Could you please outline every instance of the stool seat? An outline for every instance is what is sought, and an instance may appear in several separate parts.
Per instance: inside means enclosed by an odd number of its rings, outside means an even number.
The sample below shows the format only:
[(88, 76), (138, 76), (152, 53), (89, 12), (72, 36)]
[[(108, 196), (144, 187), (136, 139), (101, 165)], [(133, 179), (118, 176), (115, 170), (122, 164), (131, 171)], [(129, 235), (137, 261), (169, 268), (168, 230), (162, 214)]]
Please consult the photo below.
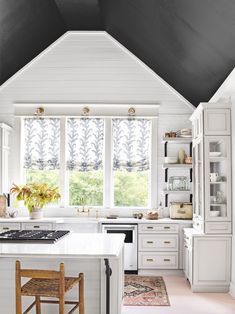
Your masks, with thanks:
[[(60, 280), (58, 279), (39, 279), (33, 278), (23, 285), (21, 289), (21, 294), (25, 296), (34, 296), (53, 297), (59, 297)], [(65, 286), (65, 292), (66, 292), (73, 288), (79, 282), (79, 278), (71, 277), (65, 277), (64, 288)]]

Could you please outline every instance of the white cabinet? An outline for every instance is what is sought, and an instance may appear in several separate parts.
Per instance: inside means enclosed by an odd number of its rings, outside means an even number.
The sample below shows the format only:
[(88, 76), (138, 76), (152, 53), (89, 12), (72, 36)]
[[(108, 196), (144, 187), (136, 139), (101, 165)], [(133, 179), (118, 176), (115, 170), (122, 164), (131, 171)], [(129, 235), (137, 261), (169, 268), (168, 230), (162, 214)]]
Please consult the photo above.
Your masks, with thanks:
[(167, 224), (162, 223), (144, 224), (139, 224), (138, 247), (138, 269), (178, 269), (179, 265), (179, 224)]
[(230, 109), (226, 108), (217, 108), (211, 109), (207, 108), (204, 112), (204, 134), (207, 135), (230, 135)]
[(11, 127), (3, 123), (0, 123), (0, 194), (9, 192), (9, 184), (8, 180), (9, 176), (9, 160), (8, 162), (9, 156), (9, 149), (10, 151), (9, 142), (9, 136), (12, 129)]
[[(194, 228), (208, 234), (216, 234), (231, 233), (231, 146), (230, 113), (230, 105), (224, 104), (203, 103), (198, 107), (190, 118), (193, 125), (193, 158), (194, 174), (193, 178), (194, 200)], [(202, 121), (203, 123), (199, 132), (197, 127)]]
[(230, 278), (230, 269), (231, 247), (231, 236), (202, 235), (191, 229), (185, 229), (184, 265), (184, 269), (185, 275), (190, 282), (191, 283), (192, 291), (197, 292), (226, 292), (229, 290)]

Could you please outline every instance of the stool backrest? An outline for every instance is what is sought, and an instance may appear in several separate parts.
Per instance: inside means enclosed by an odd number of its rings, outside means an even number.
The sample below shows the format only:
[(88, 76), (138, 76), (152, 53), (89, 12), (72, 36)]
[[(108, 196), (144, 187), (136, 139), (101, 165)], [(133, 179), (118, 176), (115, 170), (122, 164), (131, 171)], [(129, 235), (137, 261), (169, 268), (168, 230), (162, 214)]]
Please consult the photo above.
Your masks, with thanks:
[(64, 267), (64, 263), (60, 263), (60, 269), (59, 271), (49, 270), (44, 270), (26, 269), (21, 269), (21, 266), (20, 261), (17, 260), (16, 263), (16, 277), (22, 277), (40, 279), (60, 279), (64, 277), (64, 272), (65, 274)]

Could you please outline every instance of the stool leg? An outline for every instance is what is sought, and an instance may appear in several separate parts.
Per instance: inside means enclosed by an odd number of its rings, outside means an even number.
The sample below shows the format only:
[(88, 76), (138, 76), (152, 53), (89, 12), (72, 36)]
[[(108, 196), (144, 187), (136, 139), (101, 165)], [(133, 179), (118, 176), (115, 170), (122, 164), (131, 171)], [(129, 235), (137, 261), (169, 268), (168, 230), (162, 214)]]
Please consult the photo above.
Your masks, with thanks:
[(84, 314), (84, 274), (82, 273), (80, 273), (79, 276), (82, 279), (79, 282), (79, 314)]
[(35, 297), (36, 303), (36, 314), (41, 314), (41, 310), (40, 297), (38, 296)]
[(16, 261), (16, 266), (15, 283), (15, 289), (16, 307), (16, 314), (22, 314), (22, 302), (21, 289), (21, 285), (20, 268), (20, 262), (18, 261)]
[(20, 293), (16, 293), (16, 314), (22, 314), (22, 304), (21, 295)]

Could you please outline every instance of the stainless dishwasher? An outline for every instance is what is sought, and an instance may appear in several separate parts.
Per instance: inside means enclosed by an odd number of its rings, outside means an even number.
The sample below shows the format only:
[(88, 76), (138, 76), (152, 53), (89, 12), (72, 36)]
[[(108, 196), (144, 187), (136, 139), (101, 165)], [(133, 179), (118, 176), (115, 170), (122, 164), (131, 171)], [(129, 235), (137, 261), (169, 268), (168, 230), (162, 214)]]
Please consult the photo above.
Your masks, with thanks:
[(137, 245), (138, 235), (137, 233), (138, 229), (137, 224), (114, 224), (116, 223), (110, 224), (104, 224), (103, 222), (102, 227), (102, 232), (109, 233), (120, 233), (125, 234), (124, 253), (124, 270), (126, 271), (130, 271), (137, 272), (138, 268), (137, 263)]

